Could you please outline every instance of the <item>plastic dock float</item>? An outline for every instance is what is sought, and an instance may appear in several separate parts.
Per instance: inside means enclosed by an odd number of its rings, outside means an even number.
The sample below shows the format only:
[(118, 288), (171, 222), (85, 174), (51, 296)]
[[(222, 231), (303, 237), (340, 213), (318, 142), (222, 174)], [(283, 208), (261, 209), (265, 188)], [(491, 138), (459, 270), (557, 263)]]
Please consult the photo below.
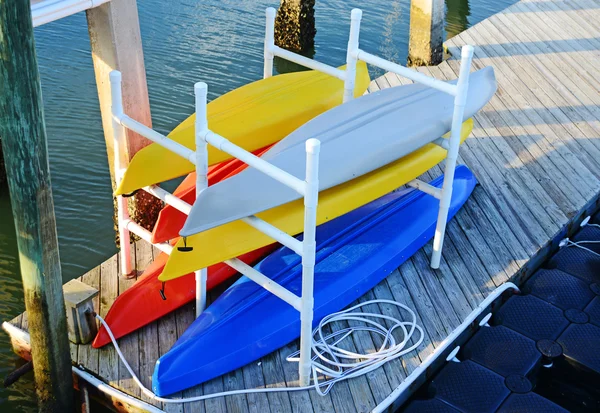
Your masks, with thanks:
[(522, 411), (565, 412), (570, 411), (591, 412), (600, 410), (600, 354), (600, 288), (600, 227), (591, 226), (600, 223), (600, 213), (572, 238), (578, 245), (566, 244), (540, 269), (525, 283), (519, 295), (512, 295), (493, 315), (490, 325), (483, 325), (456, 355), (456, 359), (449, 361), (417, 394), (404, 408), (404, 412), (448, 411), (475, 412), (513, 412)]

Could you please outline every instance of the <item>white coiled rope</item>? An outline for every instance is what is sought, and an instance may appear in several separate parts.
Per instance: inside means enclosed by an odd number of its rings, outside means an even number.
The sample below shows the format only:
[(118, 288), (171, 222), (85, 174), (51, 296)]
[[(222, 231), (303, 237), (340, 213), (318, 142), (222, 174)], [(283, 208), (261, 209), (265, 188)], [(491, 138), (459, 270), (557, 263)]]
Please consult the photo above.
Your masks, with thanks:
[[(424, 336), (422, 328), (418, 326), (415, 313), (408, 307), (392, 300), (379, 299), (365, 302), (343, 311), (334, 313), (324, 318), (314, 330), (312, 348), (314, 355), (312, 359), (312, 375), (313, 385), (302, 387), (287, 387), (235, 390), (187, 398), (175, 399), (159, 397), (143, 385), (132, 369), (122, 353), (110, 328), (103, 318), (98, 315), (95, 316), (104, 326), (121, 360), (135, 382), (144, 394), (150, 398), (165, 403), (190, 403), (218, 397), (255, 393), (299, 391), (314, 388), (321, 395), (326, 395), (337, 382), (360, 376), (372, 371), (389, 361), (403, 356), (416, 348), (423, 342)], [(376, 352), (365, 354), (353, 352), (340, 347), (344, 340), (359, 332), (369, 332), (381, 336), (383, 343)], [(410, 321), (404, 321), (388, 316), (376, 313), (360, 312), (351, 312), (362, 307), (375, 304), (387, 304), (396, 306), (410, 314)], [(353, 326), (325, 335), (323, 331), (328, 325), (337, 322), (363, 323), (363, 325)], [(298, 351), (288, 357), (288, 361), (299, 362)], [(401, 339), (398, 343), (393, 334), (397, 329), (401, 334)], [(384, 326), (385, 321), (372, 320), (388, 320), (392, 325), (388, 328)], [(325, 381), (319, 381), (319, 375), (325, 376)], [(418, 338), (413, 337), (416, 330), (419, 334)]]

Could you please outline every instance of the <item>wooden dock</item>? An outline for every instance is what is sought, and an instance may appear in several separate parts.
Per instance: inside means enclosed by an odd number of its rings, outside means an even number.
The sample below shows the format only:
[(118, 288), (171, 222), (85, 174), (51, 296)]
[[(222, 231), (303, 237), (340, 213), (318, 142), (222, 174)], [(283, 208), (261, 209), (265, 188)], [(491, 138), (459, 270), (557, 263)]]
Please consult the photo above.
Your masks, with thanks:
[[(313, 391), (243, 395), (184, 405), (162, 405), (142, 396), (110, 345), (98, 351), (86, 346), (71, 346), (73, 361), (91, 371), (113, 386), (169, 412), (368, 412), (388, 396), (478, 304), (491, 290), (509, 280), (519, 282), (541, 263), (559, 239), (588, 212), (597, 209), (600, 179), (600, 0), (523, 0), (447, 41), (448, 50), (456, 57), (462, 44), (475, 45), (474, 67), (494, 66), (499, 87), (496, 97), (476, 116), (474, 132), (461, 149), (459, 161), (472, 169), (480, 183), (465, 206), (449, 224), (440, 271), (429, 269), (430, 243), (358, 301), (380, 298), (396, 300), (413, 308), (426, 332), (425, 342), (409, 356), (389, 363), (368, 375), (337, 384), (328, 396), (320, 397)], [(126, 357), (149, 388), (156, 359), (167, 351), (193, 320), (193, 307), (189, 305), (119, 341)], [(285, 357), (298, 347), (296, 342), (243, 368), (176, 395), (186, 397), (234, 389), (292, 386), (297, 384), (297, 365), (285, 363)], [(134, 282), (119, 278), (116, 255), (79, 279), (101, 290), (95, 307), (104, 315), (116, 297)], [(420, 68), (423, 72), (442, 79), (455, 79), (458, 75), (459, 61), (452, 59), (436, 67)], [(147, 244), (138, 242), (133, 250), (138, 271), (143, 270), (157, 253)], [(405, 80), (389, 73), (371, 83), (371, 91), (403, 84)], [(378, 345), (378, 338), (365, 333), (354, 341), (357, 351), (368, 351)], [(19, 329), (28, 329), (26, 316), (22, 315), (9, 322)], [(368, 310), (395, 315), (396, 309), (382, 304)], [(428, 179), (441, 173), (439, 166), (423, 178)], [(27, 357), (26, 343), (20, 343), (18, 350)]]

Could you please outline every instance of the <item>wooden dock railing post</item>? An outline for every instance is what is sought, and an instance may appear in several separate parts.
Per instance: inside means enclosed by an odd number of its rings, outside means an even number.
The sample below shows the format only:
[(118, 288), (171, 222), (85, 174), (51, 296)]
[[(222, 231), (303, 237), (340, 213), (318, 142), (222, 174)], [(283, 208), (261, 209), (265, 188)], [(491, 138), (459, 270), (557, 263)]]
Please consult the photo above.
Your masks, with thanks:
[(444, 24), (445, 4), (444, 0), (411, 0), (410, 24), (409, 35), (409, 50), (407, 66), (419, 66), (436, 65), (442, 62), (443, 58), (443, 36)]
[(30, 4), (29, 0), (0, 1), (0, 135), (4, 156), (15, 224), (26, 308), (28, 317), (36, 390), (41, 412), (73, 412), (71, 359), (67, 335), (67, 329), (53, 200), (51, 187), (41, 89), (36, 56)]
[(316, 33), (314, 13), (315, 0), (281, 0), (275, 23), (275, 43), (279, 46), (288, 50), (305, 53), (310, 52), (314, 47), (314, 41)]
[[(123, 80), (123, 104), (125, 113), (146, 126), (152, 127), (150, 108), (137, 6), (136, 0), (112, 0), (109, 2), (86, 11), (92, 54), (109, 165), (114, 189), (115, 182), (113, 136), (111, 112), (111, 97), (109, 81), (109, 73), (114, 70), (121, 71)], [(162, 206), (162, 202), (144, 191), (140, 191), (129, 201), (129, 215), (138, 223), (148, 230), (152, 229)], [(128, 129), (123, 149), (126, 159), (131, 159), (135, 153), (152, 142)]]

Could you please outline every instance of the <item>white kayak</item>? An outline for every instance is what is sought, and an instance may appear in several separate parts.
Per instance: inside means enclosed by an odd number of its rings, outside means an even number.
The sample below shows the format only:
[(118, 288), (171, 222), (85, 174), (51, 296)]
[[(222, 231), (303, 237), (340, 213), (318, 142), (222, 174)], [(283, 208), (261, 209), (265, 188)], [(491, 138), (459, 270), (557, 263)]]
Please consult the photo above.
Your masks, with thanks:
[[(361, 97), (327, 111), (294, 131), (264, 154), (263, 159), (303, 180), (305, 175), (305, 141), (311, 138), (319, 139), (321, 143), (319, 166), (319, 191), (325, 190), (377, 169), (394, 161), (439, 138), (450, 130), (454, 105), (454, 96), (422, 85), (413, 84), (381, 90)], [(251, 167), (238, 174), (203, 190), (199, 195), (179, 235), (188, 236), (282, 205), (300, 198), (297, 192)], [(496, 91), (496, 82), (493, 69), (488, 67), (471, 74), (463, 121), (471, 117), (487, 103)]]

